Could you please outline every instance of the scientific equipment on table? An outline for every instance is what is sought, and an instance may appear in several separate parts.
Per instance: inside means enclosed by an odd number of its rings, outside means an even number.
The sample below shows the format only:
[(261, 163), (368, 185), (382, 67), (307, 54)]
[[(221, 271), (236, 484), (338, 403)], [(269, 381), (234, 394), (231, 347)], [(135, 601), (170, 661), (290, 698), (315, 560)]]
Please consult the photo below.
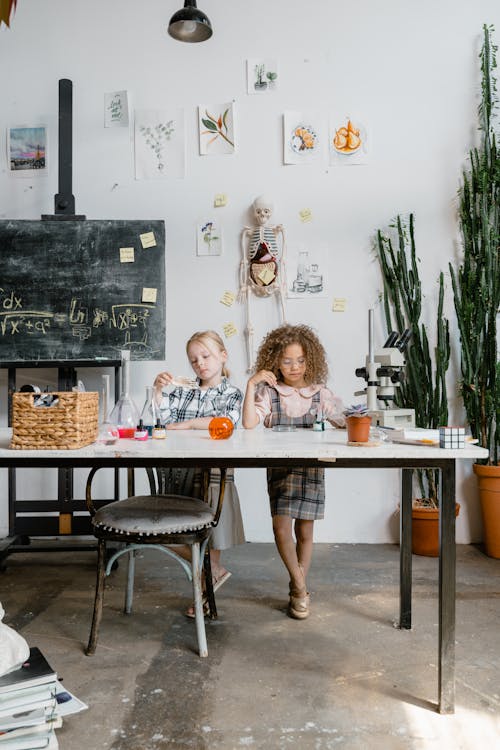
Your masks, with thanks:
[(372, 424), (383, 427), (411, 427), (415, 425), (415, 413), (413, 409), (396, 408), (391, 405), (396, 397), (396, 391), (404, 380), (404, 368), (406, 364), (404, 353), (411, 336), (411, 329), (406, 329), (401, 335), (396, 332), (391, 332), (383, 347), (375, 352), (373, 345), (373, 309), (369, 309), (368, 323), (369, 352), (366, 358), (365, 367), (355, 369), (356, 376), (364, 378), (368, 384), (364, 390), (355, 392), (355, 395), (365, 395), (368, 409), (372, 417)]
[(214, 398), (214, 404), (216, 415), (211, 420), (208, 427), (210, 437), (215, 440), (228, 439), (232, 434), (234, 430), (234, 425), (231, 419), (227, 415), (227, 399), (223, 396), (218, 396)]
[(110, 421), (108, 414), (109, 408), (110, 376), (106, 374), (102, 376), (102, 386), (101, 397), (102, 403), (101, 420), (98, 433), (97, 442), (103, 445), (113, 445), (119, 438), (119, 432), (117, 426)]
[(122, 383), (121, 394), (110, 415), (110, 421), (117, 425), (120, 438), (133, 438), (139, 419), (139, 413), (136, 405), (129, 393), (130, 373), (130, 352), (126, 350), (121, 352), (122, 360)]
[(166, 430), (165, 426), (161, 424), (161, 422), (159, 418), (158, 417), (155, 425), (153, 429), (152, 436), (153, 439), (165, 439), (166, 437)]
[(151, 437), (155, 425), (158, 417), (158, 409), (155, 402), (153, 394), (153, 386), (146, 386), (146, 395), (144, 404), (140, 416), (140, 420), (144, 426), (148, 433), (148, 436)]
[(141, 418), (138, 423), (134, 432), (134, 439), (142, 441), (144, 440), (148, 440), (149, 436), (148, 430), (143, 423)]

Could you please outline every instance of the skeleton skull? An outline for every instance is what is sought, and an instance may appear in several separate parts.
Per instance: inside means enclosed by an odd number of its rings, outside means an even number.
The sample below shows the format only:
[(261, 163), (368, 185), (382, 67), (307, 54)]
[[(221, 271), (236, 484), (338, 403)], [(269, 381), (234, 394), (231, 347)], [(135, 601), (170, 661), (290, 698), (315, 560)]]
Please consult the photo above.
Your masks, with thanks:
[(273, 205), (272, 201), (265, 196), (260, 196), (254, 200), (253, 206), (255, 214), (258, 224), (262, 226), (267, 223), (272, 214), (273, 210)]

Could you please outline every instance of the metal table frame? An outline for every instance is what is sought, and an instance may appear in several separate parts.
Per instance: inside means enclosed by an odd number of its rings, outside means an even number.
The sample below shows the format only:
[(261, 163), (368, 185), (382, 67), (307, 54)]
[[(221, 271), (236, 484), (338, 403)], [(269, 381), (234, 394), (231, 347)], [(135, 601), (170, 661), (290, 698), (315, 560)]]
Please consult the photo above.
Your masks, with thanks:
[(439, 469), (441, 473), (440, 516), (439, 590), (438, 679), (438, 712), (444, 714), (454, 713), (455, 699), (455, 601), (456, 579), (455, 522), (455, 458), (441, 457), (436, 452), (436, 458), (412, 458), (379, 456), (371, 458), (354, 456), (333, 458), (295, 457), (282, 458), (259, 456), (255, 458), (232, 456), (221, 447), (220, 452), (209, 456), (200, 448), (200, 455), (190, 455), (183, 458), (176, 455), (151, 456), (118, 451), (114, 454), (95, 453), (90, 456), (78, 456), (76, 451), (69, 451), (70, 455), (44, 456), (43, 452), (29, 455), (23, 451), (0, 452), (0, 467), (45, 468), (54, 466), (80, 468), (104, 467), (113, 468), (133, 468), (163, 466), (185, 466), (241, 468), (254, 468), (286, 466), (319, 466), (336, 469), (343, 468), (402, 469), (401, 487), (400, 540), (400, 607), (399, 626), (404, 629), (411, 629), (412, 563), (411, 540), (412, 512), (412, 470), (417, 469)]

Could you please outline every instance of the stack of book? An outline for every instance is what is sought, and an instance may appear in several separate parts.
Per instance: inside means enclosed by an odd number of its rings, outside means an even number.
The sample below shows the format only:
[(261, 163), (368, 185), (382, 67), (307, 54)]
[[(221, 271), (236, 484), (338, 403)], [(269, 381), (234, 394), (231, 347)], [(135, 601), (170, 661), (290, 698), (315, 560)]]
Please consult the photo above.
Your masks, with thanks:
[(55, 730), (62, 726), (62, 716), (85, 709), (87, 706), (65, 690), (57, 678), (56, 672), (52, 669), (39, 649), (35, 647), (30, 649), (29, 659), (19, 668), (0, 676), (0, 750), (37, 750), (41, 748), (55, 750), (59, 747)]

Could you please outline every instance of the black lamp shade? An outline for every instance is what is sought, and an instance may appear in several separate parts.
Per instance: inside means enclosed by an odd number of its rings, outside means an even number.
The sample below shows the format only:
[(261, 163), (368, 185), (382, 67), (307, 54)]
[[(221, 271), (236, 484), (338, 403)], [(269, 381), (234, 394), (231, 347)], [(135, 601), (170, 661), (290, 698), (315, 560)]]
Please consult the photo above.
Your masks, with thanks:
[(196, 0), (186, 0), (183, 9), (176, 12), (172, 17), (169, 23), (168, 30), (169, 35), (179, 41), (188, 42), (192, 43), (205, 41), (211, 37), (213, 32), (211, 24), (207, 16), (200, 10), (196, 7)]

